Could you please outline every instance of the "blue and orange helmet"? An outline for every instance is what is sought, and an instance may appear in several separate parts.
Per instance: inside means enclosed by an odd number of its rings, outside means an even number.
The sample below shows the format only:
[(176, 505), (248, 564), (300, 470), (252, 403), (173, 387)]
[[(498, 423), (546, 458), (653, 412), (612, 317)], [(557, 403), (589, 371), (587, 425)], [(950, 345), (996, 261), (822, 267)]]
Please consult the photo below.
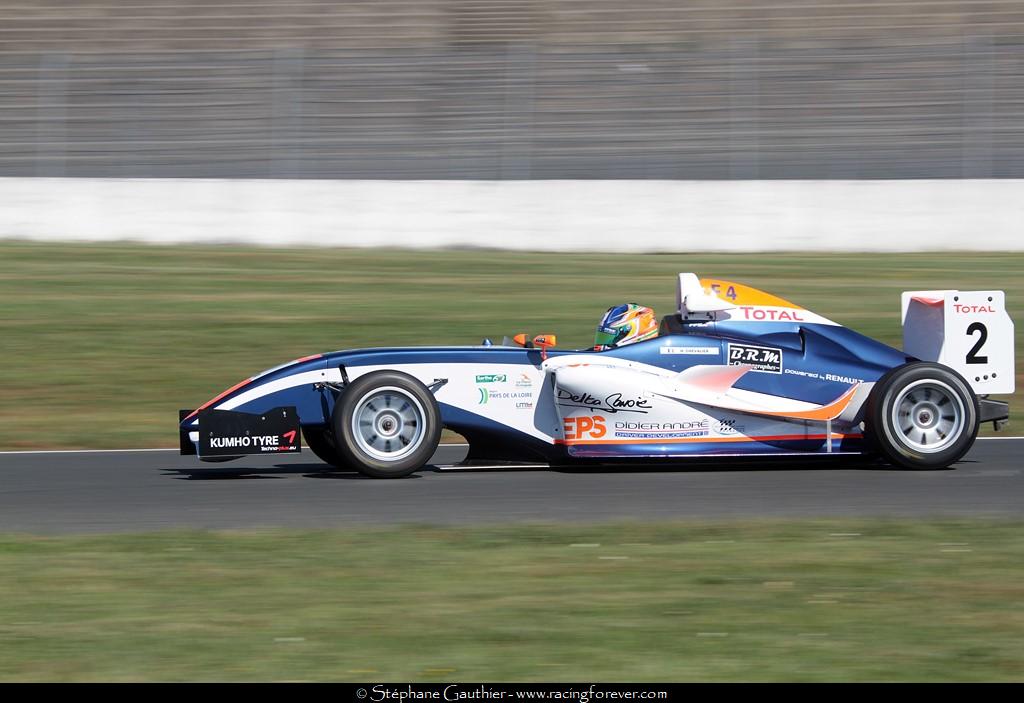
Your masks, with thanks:
[(606, 311), (597, 328), (594, 348), (596, 352), (623, 346), (658, 336), (658, 321), (654, 312), (651, 308), (632, 303), (628, 303), (611, 307)]

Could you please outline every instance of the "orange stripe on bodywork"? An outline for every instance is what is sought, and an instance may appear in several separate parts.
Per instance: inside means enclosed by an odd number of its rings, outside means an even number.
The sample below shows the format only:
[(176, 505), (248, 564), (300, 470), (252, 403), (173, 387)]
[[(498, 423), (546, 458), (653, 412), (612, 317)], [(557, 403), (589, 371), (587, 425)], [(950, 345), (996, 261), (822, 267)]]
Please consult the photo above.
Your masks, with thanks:
[(713, 366), (709, 365), (692, 367), (681, 372), (677, 378), (679, 382), (691, 386), (710, 392), (724, 393), (730, 389), (737, 380), (753, 368), (751, 365)]
[[(738, 305), (781, 307), (802, 310), (806, 309), (779, 297), (752, 287), (730, 281), (718, 279), (700, 279), (701, 285), (706, 293), (715, 295), (719, 298)], [(732, 295), (728, 295), (731, 289)]]
[(249, 384), (253, 379), (249, 378), (226, 390), (212, 399), (208, 401), (195, 410), (182, 421), (184, 422), (194, 417), (201, 411), (209, 407), (235, 391)]
[[(633, 444), (673, 444), (696, 443), (736, 443), (756, 441), (760, 442), (773, 441), (816, 440), (828, 440), (828, 434), (817, 434), (811, 435), (799, 434), (797, 435), (742, 436), (738, 437), (705, 437), (662, 439), (653, 439), (647, 438), (598, 440), (592, 439), (572, 440), (556, 439), (554, 443), (560, 445), (610, 445)], [(859, 439), (863, 436), (858, 433), (852, 434), (832, 433), (832, 439)]]
[(858, 383), (852, 386), (842, 395), (830, 404), (814, 409), (803, 411), (787, 411), (783, 412), (758, 409), (746, 409), (742, 412), (755, 414), (806, 420), (827, 421), (836, 418), (845, 410), (852, 400), (860, 384)]
[[(203, 410), (216, 403), (223, 398), (253, 381), (255, 377), (251, 377), (226, 390), (214, 398), (206, 402), (187, 416), (183, 422), (188, 420), (197, 415), (199, 411)], [(278, 369), (283, 368), (289, 365), (296, 364), (321, 358), (324, 355), (319, 353), (297, 359), (280, 367), (275, 367)]]

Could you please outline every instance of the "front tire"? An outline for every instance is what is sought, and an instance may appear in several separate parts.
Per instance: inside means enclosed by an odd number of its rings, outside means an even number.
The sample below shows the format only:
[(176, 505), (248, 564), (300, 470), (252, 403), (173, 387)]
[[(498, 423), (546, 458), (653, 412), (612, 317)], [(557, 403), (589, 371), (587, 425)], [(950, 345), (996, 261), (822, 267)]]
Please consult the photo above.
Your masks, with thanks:
[(407, 374), (394, 371), (378, 371), (358, 378), (347, 387), (336, 405), (332, 420), (332, 427), (338, 453), (346, 464), (368, 476), (376, 478), (398, 478), (406, 476), (423, 467), (433, 455), (439, 443), (442, 428), (439, 408), (433, 394), (418, 380)]
[(336, 448), (333, 436), (330, 430), (326, 428), (303, 427), (302, 431), (308, 448), (323, 462), (335, 468), (342, 469), (346, 468), (343, 460)]
[(976, 397), (969, 385), (957, 372), (939, 364), (928, 362), (913, 362), (889, 371), (876, 384), (868, 400), (865, 418), (865, 429), (869, 440), (882, 455), (892, 463), (912, 469), (931, 469), (946, 468), (960, 459), (972, 446), (979, 428), (979, 409)]

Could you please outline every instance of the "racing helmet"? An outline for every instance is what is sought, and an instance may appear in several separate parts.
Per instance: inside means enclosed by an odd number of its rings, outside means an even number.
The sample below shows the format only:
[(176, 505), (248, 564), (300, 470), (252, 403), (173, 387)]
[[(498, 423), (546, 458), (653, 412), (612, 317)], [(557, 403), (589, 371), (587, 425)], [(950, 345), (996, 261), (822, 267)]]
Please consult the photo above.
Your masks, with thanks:
[(654, 312), (651, 308), (632, 303), (627, 303), (608, 308), (597, 327), (594, 350), (601, 351), (623, 346), (658, 336), (658, 322)]

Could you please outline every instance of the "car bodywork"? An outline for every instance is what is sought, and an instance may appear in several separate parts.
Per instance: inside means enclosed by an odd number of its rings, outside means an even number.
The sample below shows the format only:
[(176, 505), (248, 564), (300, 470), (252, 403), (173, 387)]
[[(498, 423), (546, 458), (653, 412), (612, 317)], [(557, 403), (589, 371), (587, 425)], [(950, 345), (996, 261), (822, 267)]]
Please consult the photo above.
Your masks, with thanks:
[[(213, 411), (262, 416), (275, 409), (292, 407), (304, 432), (327, 428), (352, 381), (376, 371), (402, 371), (434, 393), (443, 425), (468, 439), (471, 458), (542, 461), (651, 459), (708, 456), (811, 454), (828, 455), (860, 454), (872, 450), (863, 430), (865, 406), (877, 381), (890, 371), (921, 358), (869, 338), (787, 300), (735, 282), (680, 274), (676, 313), (664, 317), (659, 337), (606, 351), (527, 348), (512, 345), (355, 349), (312, 355), (278, 366), (237, 384), (195, 410), (181, 411), (179, 429), (182, 453), (203, 455), (200, 419)], [(997, 309), (990, 305), (972, 316), (991, 316), (987, 329), (998, 335), (1000, 349), (969, 369), (980, 373), (971, 388), (980, 398), (979, 420), (1006, 421), (1007, 405), (986, 399), (988, 392), (1012, 392), (1012, 324), (1001, 306)], [(904, 300), (904, 328), (914, 330), (918, 344), (935, 325), (936, 300), (958, 291), (927, 291)], [(936, 360), (942, 353), (942, 342), (927, 351)], [(1009, 353), (1010, 373), (1003, 370)], [(1009, 324), (1008, 353), (1005, 329)]]

